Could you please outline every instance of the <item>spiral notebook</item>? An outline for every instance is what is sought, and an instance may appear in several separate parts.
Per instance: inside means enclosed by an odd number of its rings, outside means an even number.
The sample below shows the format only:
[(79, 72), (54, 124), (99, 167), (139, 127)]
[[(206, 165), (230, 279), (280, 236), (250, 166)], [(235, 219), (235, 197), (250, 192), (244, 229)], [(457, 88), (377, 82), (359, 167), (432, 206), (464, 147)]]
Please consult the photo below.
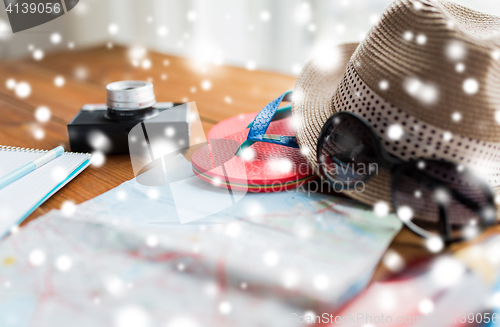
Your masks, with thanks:
[[(14, 226), (18, 225), (32, 213), (37, 208), (55, 193), (69, 182), (87, 167), (90, 165), (91, 154), (87, 154), (66, 152), (39, 168), (0, 190), (0, 239), (8, 234)], [(0, 146), (0, 176), (4, 176), (41, 156), (46, 151), (42, 150), (28, 149)]]

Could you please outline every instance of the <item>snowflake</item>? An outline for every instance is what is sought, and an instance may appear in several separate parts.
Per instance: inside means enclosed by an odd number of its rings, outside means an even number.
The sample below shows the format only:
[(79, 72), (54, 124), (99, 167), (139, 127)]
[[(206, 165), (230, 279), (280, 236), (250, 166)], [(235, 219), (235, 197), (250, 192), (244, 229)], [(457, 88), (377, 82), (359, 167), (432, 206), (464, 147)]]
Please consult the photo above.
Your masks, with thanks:
[(187, 14), (187, 19), (192, 22), (196, 21), (198, 17), (197, 13), (194, 11), (189, 11)]
[(298, 284), (300, 277), (299, 279), (299, 274), (294, 270), (287, 270), (283, 273), (282, 277), (282, 281), (284, 286), (289, 289), (293, 288)]
[(67, 171), (64, 167), (60, 166), (56, 167), (55, 166), (51, 173), (51, 177), (52, 177), (54, 181), (58, 182), (62, 182), (67, 176)]
[(158, 27), (157, 31), (157, 35), (160, 37), (165, 37), (167, 36), (169, 31), (167, 27), (163, 26), (159, 26), (161, 27)]
[(64, 216), (69, 217), (73, 216), (75, 214), (76, 210), (76, 205), (74, 202), (67, 200), (68, 201), (64, 201), (61, 207), (61, 211)]
[(394, 272), (398, 272), (403, 270), (405, 265), (405, 263), (402, 257), (396, 252), (392, 250), (388, 250), (386, 254), (384, 256), (382, 261), (385, 266), (390, 270)]
[(117, 24), (113, 23), (108, 26), (108, 30), (109, 34), (114, 35), (118, 33), (120, 28), (119, 27)]
[(106, 158), (103, 152), (99, 151), (96, 151), (92, 153), (92, 157), (91, 162), (92, 166), (96, 167), (100, 167), (103, 166), (106, 160)]
[(404, 134), (404, 131), (402, 126), (398, 124), (392, 124), (388, 129), (388, 137), (393, 140), (400, 140)]
[(50, 37), (51, 42), (54, 44), (59, 44), (61, 42), (62, 38), (61, 34), (57, 33), (52, 33)]
[(42, 122), (43, 123), (49, 121), (51, 117), (51, 112), (49, 108), (45, 106), (41, 106), (37, 108), (35, 112), (35, 117), (38, 122)]
[(452, 120), (455, 122), (460, 122), (462, 119), (462, 114), (459, 112), (454, 112), (452, 115)]
[(36, 138), (34, 139), (40, 140), (44, 138), (45, 136), (45, 132), (42, 128), (36, 127), (34, 127), (32, 131), (33, 135)]
[(149, 70), (152, 66), (152, 63), (150, 59), (143, 59), (141, 63), (141, 67), (145, 70)]
[(388, 215), (390, 210), (389, 206), (387, 203), (383, 201), (380, 201), (376, 203), (373, 208), (374, 210), (375, 215), (379, 217), (384, 217)]
[(143, 308), (133, 305), (122, 308), (115, 315), (115, 327), (146, 327), (150, 326), (150, 318), (147, 312)]
[(86, 79), (88, 75), (88, 71), (86, 67), (80, 66), (76, 68), (74, 72), (74, 76), (79, 80), (84, 80)]
[(159, 243), (159, 239), (154, 235), (149, 235), (146, 239), (146, 244), (147, 246), (152, 248), (156, 247)]
[(262, 11), (260, 14), (260, 19), (265, 22), (269, 21), (271, 19), (271, 15), (269, 11)]
[(397, 213), (398, 217), (404, 222), (408, 222), (409, 221), (413, 218), (414, 214), (413, 210), (410, 207), (406, 206), (402, 206), (398, 209)]
[(16, 95), (20, 98), (26, 98), (29, 96), (30, 96), (32, 90), (30, 84), (26, 82), (18, 82), (15, 87), (15, 91)]
[(44, 51), (40, 49), (35, 49), (37, 50), (34, 50), (32, 55), (34, 60), (39, 61), (43, 59), (44, 57)]
[(466, 271), (465, 266), (459, 261), (449, 257), (442, 257), (433, 264), (431, 271), (431, 278), (435, 284), (441, 287), (448, 287), (453, 285), (459, 282), (462, 278)]
[(233, 238), (238, 236), (239, 235), (240, 235), (242, 229), (240, 223), (236, 222), (231, 222), (225, 226), (225, 230), (224, 231), (226, 235)]
[(434, 310), (434, 302), (430, 299), (424, 299), (419, 303), (418, 308), (419, 310), (422, 314), (427, 315), (431, 314)]
[(57, 76), (54, 80), (54, 82), (55, 86), (59, 88), (64, 86), (65, 84), (65, 80), (63, 76)]
[(248, 62), (247, 60), (246, 67), (247, 69), (253, 71), (251, 70), (255, 70), (257, 67), (257, 65), (255, 61), (253, 60), (249, 60)]
[(478, 92), (480, 87), (478, 82), (477, 80), (473, 78), (468, 78), (470, 79), (466, 79), (463, 84), (463, 89), (466, 94), (472, 95), (477, 93)]
[(9, 78), (8, 80), (7, 78), (6, 84), (6, 88), (10, 90), (14, 90), (17, 84), (17, 83), (14, 78)]
[(277, 252), (273, 251), (267, 251), (263, 256), (263, 261), (266, 266), (272, 267), (276, 266), (279, 262), (279, 256)]
[(437, 87), (430, 83), (425, 83), (417, 78), (413, 77), (405, 80), (404, 86), (407, 93), (422, 103), (426, 105), (433, 105), (438, 101), (439, 97), (439, 93)]
[(466, 67), (464, 63), (458, 63), (457, 65), (456, 63), (455, 69), (457, 73), (463, 73), (465, 71)]
[(35, 249), (31, 251), (29, 255), (29, 262), (34, 266), (38, 266), (42, 265), (45, 261), (46, 257), (44, 252), (40, 249)]
[(147, 195), (150, 199), (154, 200), (158, 199), (160, 194), (159, 195), (159, 191), (155, 188), (154, 188), (150, 190), (149, 190), (147, 194)]
[(70, 257), (66, 255), (62, 255), (58, 257), (55, 263), (55, 265), (58, 270), (62, 272), (65, 272), (71, 269), (72, 265), (72, 261)]
[(294, 17), (295, 21), (297, 24), (302, 25), (306, 24), (310, 21), (312, 16), (311, 7), (309, 3), (305, 2), (302, 3), (296, 6), (294, 13)]
[(209, 80), (203, 80), (201, 84), (201, 88), (206, 91), (210, 90), (212, 87), (212, 82)]
[(423, 34), (419, 34), (416, 39), (417, 44), (421, 45), (425, 45), (427, 42), (427, 36)]
[(325, 290), (329, 287), (330, 283), (329, 277), (323, 274), (320, 274), (315, 277), (313, 282), (314, 286), (316, 289), (321, 291)]
[(435, 237), (428, 238), (426, 241), (426, 246), (429, 251), (433, 253), (437, 253), (442, 251), (444, 247), (444, 243), (442, 239), (440, 237), (434, 236)]
[(127, 193), (125, 191), (121, 190), (117, 193), (117, 199), (121, 201), (127, 200), (126, 199), (127, 197)]
[(446, 48), (446, 54), (448, 58), (452, 61), (459, 61), (464, 60), (467, 54), (467, 49), (465, 45), (461, 42), (459, 41), (452, 41), (450, 42), (449, 42)]
[(413, 32), (409, 31), (407, 31), (403, 34), (403, 38), (407, 41), (409, 41), (413, 40), (414, 35)]
[(219, 312), (224, 315), (228, 315), (232, 310), (232, 305), (228, 302), (226, 301), (224, 301), (219, 304)]
[(292, 65), (291, 70), (294, 75), (299, 75), (301, 71), (303, 66), (301, 64), (297, 63), (296, 63)]
[(380, 80), (379, 86), (380, 90), (385, 91), (389, 89), (389, 82), (386, 80), (382, 80), (381, 82)]

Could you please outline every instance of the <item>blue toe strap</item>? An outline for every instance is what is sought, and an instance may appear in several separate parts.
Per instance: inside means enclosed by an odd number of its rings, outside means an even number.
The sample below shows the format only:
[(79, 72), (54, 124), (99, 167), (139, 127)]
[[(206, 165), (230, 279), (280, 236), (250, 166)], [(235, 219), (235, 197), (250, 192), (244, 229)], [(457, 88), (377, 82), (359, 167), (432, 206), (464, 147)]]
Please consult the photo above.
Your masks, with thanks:
[[(280, 104), (284, 101), (291, 102), (292, 90), (286, 92), (278, 98), (270, 103), (259, 112), (250, 126), (250, 129), (246, 140), (238, 149), (236, 155), (240, 155), (241, 151), (250, 146), (256, 142), (263, 142), (281, 145), (289, 147), (297, 148), (299, 147), (295, 136), (288, 136), (265, 134), (271, 122), (275, 116), (280, 119), (291, 111), (291, 106), (289, 106), (279, 109)], [(279, 115), (275, 115), (278, 111)]]

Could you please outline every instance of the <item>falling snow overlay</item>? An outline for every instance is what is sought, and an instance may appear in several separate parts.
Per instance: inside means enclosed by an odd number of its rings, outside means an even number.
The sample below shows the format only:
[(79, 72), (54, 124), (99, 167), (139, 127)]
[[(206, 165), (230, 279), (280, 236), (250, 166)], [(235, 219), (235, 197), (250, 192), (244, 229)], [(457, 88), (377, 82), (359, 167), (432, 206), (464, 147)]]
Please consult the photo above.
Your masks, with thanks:
[[(404, 234), (385, 252), (404, 222), (411, 222), (420, 216), (417, 207), (381, 198), (389, 188), (379, 189), (368, 206), (336, 196), (307, 193), (303, 188), (277, 194), (237, 194), (221, 199), (221, 190), (227, 181), (221, 173), (207, 183), (192, 175), (192, 165), (186, 163), (183, 171), (190, 179), (167, 182), (172, 175), (160, 180), (169, 186), (144, 186), (139, 177), (80, 205), (81, 195), (72, 198), (73, 187), (59, 192), (46, 207), (58, 208), (23, 226), (9, 218), (23, 214), (20, 204), (37, 205), (27, 192), (0, 190), (0, 232), (12, 233), (0, 245), (0, 327), (101, 327), (305, 326), (289, 322), (290, 312), (309, 320), (349, 302), (344, 314), (427, 315), (483, 311), (484, 305), (500, 313), (500, 238), (493, 236), (453, 253), (439, 236), (416, 240)], [(7, 132), (19, 130), (21, 146), (47, 148), (68, 143), (65, 125), (83, 103), (104, 102), (104, 84), (119, 79), (141, 79), (155, 84), (158, 100), (185, 102), (196, 100), (203, 109), (204, 125), (210, 126), (231, 115), (236, 119), (261, 108), (253, 105), (267, 97), (303, 83), (326, 86), (321, 92), (295, 91), (294, 115), (287, 124), (297, 132), (307, 131), (312, 142), (301, 141), (296, 155), (315, 159), (317, 138), (308, 128), (319, 130), (332, 111), (316, 111), (300, 120), (295, 109), (306, 102), (308, 108), (350, 110), (370, 124), (387, 153), (407, 161), (416, 160), (418, 169), (429, 167), (427, 159), (443, 159), (456, 163), (456, 173), (470, 169), (496, 189), (500, 187), (498, 143), (500, 120), (500, 46), (497, 33), (485, 33), (489, 25), (500, 26), (496, 19), (481, 19), (479, 28), (467, 28), (477, 17), (462, 22), (460, 15), (439, 14), (456, 3), (500, 17), (500, 6), (489, 0), (398, 0), (394, 10), (407, 10), (397, 26), (386, 27), (389, 12), (382, 11), (393, 0), (155, 1), (82, 0), (67, 16), (25, 33), (13, 34), (7, 17), (0, 18), (0, 56), (4, 61), (3, 91), (7, 109), (19, 106), (18, 120), (0, 122)], [(114, 146), (107, 136), (92, 132), (87, 139), (93, 148), (87, 176), (112, 171), (113, 178), (122, 176), (116, 158), (106, 153)], [(345, 69), (344, 49), (369, 49), (369, 38), (383, 36), (368, 53), (371, 59), (408, 50), (412, 54), (396, 59), (383, 58), (381, 67), (354, 59), (334, 96)], [(449, 206), (453, 195), (441, 186), (428, 194), (421, 188), (409, 189), (408, 198), (422, 200), (429, 198), (441, 206)], [(51, 164), (39, 171), (48, 185), (64, 183), (73, 166)], [(261, 168), (275, 175), (293, 174), (295, 167), (291, 159), (274, 155)], [(258, 145), (244, 149), (238, 159), (250, 168), (259, 160)], [(460, 228), (466, 239), (476, 238), (482, 230), (478, 218)], [(414, 268), (412, 252), (418, 249), (436, 258)], [(368, 283), (374, 270), (396, 274), (396, 280)], [(179, 136), (180, 130), (168, 126), (158, 132), (166, 140)], [(479, 136), (488, 132), (497, 135), (488, 140), (468, 134), (473, 128)], [(481, 213), (494, 220), (494, 208), (488, 205)], [(11, 167), (5, 165), (0, 151), (0, 177)], [(358, 324), (363, 327), (383, 326), (376, 321)], [(74, 184), (88, 188), (84, 175)], [(98, 65), (87, 59), (101, 53)], [(272, 81), (273, 71), (285, 75)], [(328, 93), (324, 102), (317, 101), (323, 92)], [(375, 69), (368, 75), (361, 74), (368, 67)], [(9, 195), (23, 201), (5, 201)], [(77, 58), (65, 63), (57, 58)], [(495, 195), (495, 203), (500, 206), (500, 195)], [(432, 17), (420, 24), (419, 17)], [(373, 177), (371, 185), (382, 185)], [(402, 74), (396, 79), (387, 72)], [(445, 326), (423, 323), (418, 326)], [(6, 137), (11, 143), (15, 134)]]

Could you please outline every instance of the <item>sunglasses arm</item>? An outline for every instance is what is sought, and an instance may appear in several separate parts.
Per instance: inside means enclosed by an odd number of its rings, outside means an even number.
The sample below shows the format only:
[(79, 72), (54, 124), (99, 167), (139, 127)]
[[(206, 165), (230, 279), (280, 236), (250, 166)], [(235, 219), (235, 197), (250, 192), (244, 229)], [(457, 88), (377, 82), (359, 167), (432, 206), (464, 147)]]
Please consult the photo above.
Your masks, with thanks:
[(451, 238), (451, 227), (448, 220), (448, 216), (447, 211), (444, 205), (443, 204), (439, 204), (439, 232), (442, 237), (446, 240)]

